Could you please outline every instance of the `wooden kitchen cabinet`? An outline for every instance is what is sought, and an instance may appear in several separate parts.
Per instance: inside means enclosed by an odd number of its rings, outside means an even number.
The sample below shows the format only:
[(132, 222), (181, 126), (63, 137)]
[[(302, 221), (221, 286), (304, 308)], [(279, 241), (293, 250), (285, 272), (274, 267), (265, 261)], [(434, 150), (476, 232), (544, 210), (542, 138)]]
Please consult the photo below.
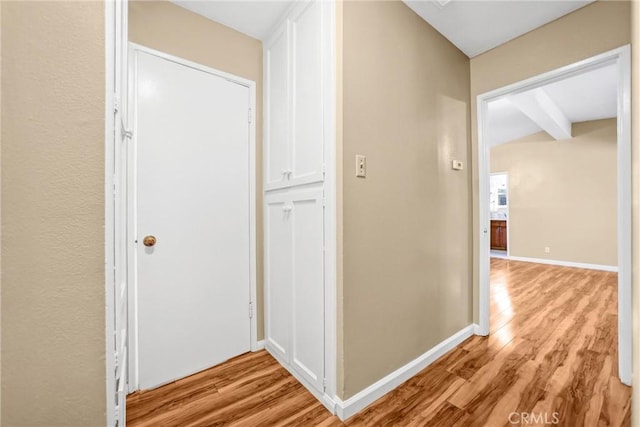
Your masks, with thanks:
[(507, 250), (507, 220), (491, 220), (491, 236), (490, 245), (491, 249), (502, 250)]

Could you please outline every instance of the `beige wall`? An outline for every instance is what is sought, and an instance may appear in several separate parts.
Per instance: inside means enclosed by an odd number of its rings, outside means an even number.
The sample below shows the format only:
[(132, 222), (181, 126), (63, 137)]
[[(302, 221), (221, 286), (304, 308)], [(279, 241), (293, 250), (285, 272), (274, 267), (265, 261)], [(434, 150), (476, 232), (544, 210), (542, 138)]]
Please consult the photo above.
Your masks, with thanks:
[[(616, 150), (617, 130), (616, 118), (574, 124), (572, 130), (573, 138), (557, 141), (544, 132), (492, 148), (490, 154), (491, 172), (508, 172), (509, 194), (509, 254), (513, 256), (605, 265), (617, 266), (617, 195)], [(545, 246), (550, 248), (549, 255), (544, 252)]]
[[(0, 426), (2, 423), (2, 407), (1, 403), (2, 399), (2, 392), (1, 394), (2, 386), (2, 382), (1, 369), (2, 365), (1, 356), (2, 355), (1, 332), (2, 319), (1, 312), (2, 312), (1, 307), (2, 307), (1, 300), (1, 255), (0, 256)], [(2, 133), (2, 106), (1, 108), (2, 102), (2, 56), (2, 32), (0, 29), (0, 147), (1, 147)], [(0, 0), (0, 27), (1, 29), (2, 13), (2, 3)], [(0, 191), (1, 189), (1, 148), (0, 149)], [(1, 218), (0, 220), (0, 240), (2, 235)], [(1, 253), (1, 239), (0, 241), (0, 255)], [(1, 205), (1, 194), (0, 196), (0, 207)], [(1, 207), (0, 209), (0, 219), (1, 217)]]
[[(472, 141), (471, 145), (472, 169), (477, 170), (476, 102), (478, 95), (575, 62), (630, 43), (630, 3), (626, 1), (598, 1), (543, 26), (483, 54), (471, 59), (471, 119)], [(478, 179), (474, 174), (471, 179), (473, 200), (473, 246), (474, 320), (478, 321), (478, 271), (476, 247), (479, 234), (478, 224)]]
[[(346, 399), (405, 364), (471, 323), (470, 167), (461, 172), (451, 170), (451, 159), (468, 160), (469, 134), (469, 59), (400, 1), (381, 2), (344, 2), (343, 7), (343, 201), (344, 229), (343, 252), (342, 320), (343, 336), (339, 351), (343, 358), (339, 363), (339, 397)], [(367, 179), (355, 178), (355, 154), (367, 155)]]
[(258, 339), (263, 339), (263, 259), (262, 178), (262, 43), (257, 40), (166, 1), (129, 1), (129, 41), (136, 43), (251, 80), (256, 81), (256, 186), (257, 192), (256, 205), (257, 257), (257, 301)]
[(1, 196), (2, 256), (2, 426), (105, 426), (105, 398), (104, 197), (105, 67), (104, 8), (103, 2), (3, 2), (1, 27), (2, 49), (2, 180)]

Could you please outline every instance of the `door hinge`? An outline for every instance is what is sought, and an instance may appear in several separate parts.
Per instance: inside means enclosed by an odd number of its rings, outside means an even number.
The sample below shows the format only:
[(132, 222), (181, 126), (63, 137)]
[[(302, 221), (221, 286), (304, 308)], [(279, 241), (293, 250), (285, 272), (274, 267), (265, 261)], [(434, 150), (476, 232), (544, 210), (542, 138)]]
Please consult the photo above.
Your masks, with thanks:
[(249, 304), (249, 318), (252, 318), (253, 316), (253, 305), (251, 301)]
[(127, 130), (124, 125), (125, 124), (122, 124), (121, 129), (121, 136), (123, 140), (128, 139), (132, 139), (133, 135), (133, 133), (131, 130)]
[(324, 178), (326, 171), (326, 166), (323, 162), (321, 169), (323, 176)]
[(252, 110), (253, 109), (249, 108), (248, 113), (248, 123), (252, 123)]
[[(126, 129), (122, 115), (120, 113), (121, 135), (122, 139), (131, 139), (133, 135), (133, 131)], [(120, 101), (118, 97), (114, 95), (114, 113), (118, 113), (119, 111), (120, 105)]]

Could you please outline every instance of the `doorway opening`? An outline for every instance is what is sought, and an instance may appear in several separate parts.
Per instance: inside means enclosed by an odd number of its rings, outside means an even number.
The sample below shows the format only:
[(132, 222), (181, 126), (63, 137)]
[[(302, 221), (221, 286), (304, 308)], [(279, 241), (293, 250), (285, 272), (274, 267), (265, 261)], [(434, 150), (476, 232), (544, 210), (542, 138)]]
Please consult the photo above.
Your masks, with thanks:
[[(539, 186), (549, 170), (519, 175), (509, 169), (508, 212), (507, 228), (511, 237), (507, 243), (509, 260), (602, 270), (618, 273), (614, 277), (617, 306), (617, 337), (618, 377), (623, 384), (631, 385), (632, 340), (631, 331), (631, 229), (630, 54), (628, 45), (585, 60), (478, 96), (478, 124), (479, 236), (477, 250), (479, 266), (479, 307), (480, 335), (491, 334), (491, 266), (503, 260), (491, 261), (491, 172), (506, 171), (505, 165), (494, 165), (492, 161), (493, 147), (518, 139), (531, 145), (536, 143), (534, 136), (524, 137), (543, 131), (554, 150), (567, 144), (566, 140), (594, 131), (587, 122), (597, 119), (610, 119), (609, 127), (615, 147), (610, 147), (615, 168), (609, 181), (616, 184), (602, 199), (591, 200), (591, 211), (601, 211), (610, 195), (610, 222), (614, 222), (613, 231), (608, 231), (614, 250), (605, 251), (603, 258), (585, 256), (581, 259), (569, 260), (561, 254), (560, 247), (552, 244), (537, 243), (534, 249), (539, 255), (521, 252), (526, 235), (521, 229), (539, 235), (545, 236), (544, 224), (549, 224), (550, 219), (538, 210), (531, 219), (524, 220), (514, 188)], [(613, 114), (606, 117), (597, 116), (580, 119), (581, 115), (589, 114), (583, 103), (576, 106), (576, 117), (568, 117), (559, 105), (576, 104), (575, 99), (564, 99), (552, 96), (555, 89), (569, 81), (587, 80), (593, 82), (591, 90), (609, 90), (601, 76), (613, 73), (614, 81), (611, 89)], [(492, 128), (492, 113), (501, 109), (511, 125), (497, 131)], [(545, 199), (550, 211), (559, 216), (566, 201), (556, 198)], [(568, 166), (585, 160), (578, 157), (565, 156), (565, 176), (560, 180), (569, 181), (574, 179)], [(572, 228), (579, 229), (587, 211), (582, 214), (573, 214)], [(595, 231), (585, 227), (582, 236), (595, 239)], [(600, 102), (596, 109), (606, 108), (606, 102)], [(523, 118), (529, 124), (516, 125)], [(554, 194), (554, 188), (548, 188), (547, 195)], [(589, 248), (596, 245), (591, 242), (582, 246)], [(617, 254), (611, 259), (605, 257), (612, 252)], [(591, 185), (585, 177), (582, 184)], [(525, 134), (513, 135), (524, 130)], [(602, 128), (607, 123), (598, 123)]]
[(508, 172), (497, 172), (490, 175), (490, 211), (491, 231), (490, 243), (491, 257), (498, 258), (508, 258), (509, 253), (508, 220)]

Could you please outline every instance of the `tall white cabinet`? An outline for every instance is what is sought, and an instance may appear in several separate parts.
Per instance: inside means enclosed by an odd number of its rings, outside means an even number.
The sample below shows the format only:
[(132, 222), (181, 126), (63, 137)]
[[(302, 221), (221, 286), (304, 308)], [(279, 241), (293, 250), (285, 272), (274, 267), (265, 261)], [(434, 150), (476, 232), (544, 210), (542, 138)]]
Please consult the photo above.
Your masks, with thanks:
[(332, 350), (335, 338), (325, 325), (332, 323), (335, 311), (328, 310), (328, 290), (326, 239), (330, 212), (326, 208), (328, 173), (333, 171), (332, 163), (327, 167), (335, 139), (335, 133), (326, 112), (334, 110), (331, 77), (333, 71), (332, 50), (332, 2), (317, 1), (295, 2), (281, 24), (264, 44), (264, 192), (265, 298), (265, 346), (271, 354), (321, 400), (328, 394), (327, 383), (333, 383), (334, 375)]

